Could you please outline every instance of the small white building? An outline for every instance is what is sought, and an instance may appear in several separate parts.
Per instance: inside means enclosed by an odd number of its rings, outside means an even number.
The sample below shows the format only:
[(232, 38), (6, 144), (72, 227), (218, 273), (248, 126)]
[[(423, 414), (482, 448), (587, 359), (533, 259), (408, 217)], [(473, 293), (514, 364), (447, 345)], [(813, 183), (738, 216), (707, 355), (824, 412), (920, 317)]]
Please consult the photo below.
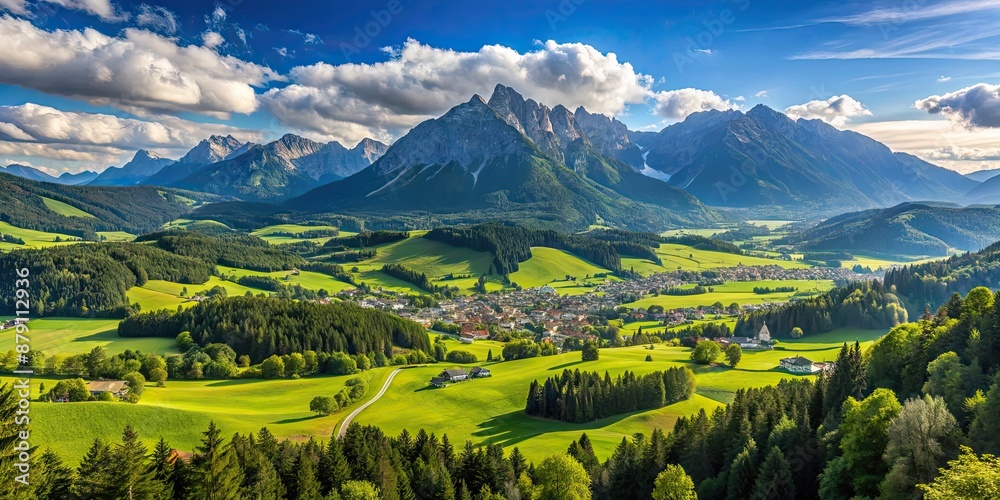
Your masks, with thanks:
[(818, 366), (812, 361), (807, 358), (800, 356), (780, 359), (780, 367), (792, 373), (807, 374), (818, 373), (822, 368)]

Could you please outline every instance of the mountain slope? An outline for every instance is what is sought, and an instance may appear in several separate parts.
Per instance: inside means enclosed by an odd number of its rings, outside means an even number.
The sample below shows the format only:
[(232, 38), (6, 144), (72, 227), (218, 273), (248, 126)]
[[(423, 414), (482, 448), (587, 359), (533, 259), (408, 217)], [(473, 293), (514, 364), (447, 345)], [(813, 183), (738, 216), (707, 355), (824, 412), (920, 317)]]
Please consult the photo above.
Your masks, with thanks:
[(1000, 203), (1000, 177), (994, 176), (977, 185), (969, 190), (966, 195), (967, 200), (972, 203)]
[(1000, 175), (1000, 169), (988, 169), (984, 170), (981, 170), (965, 174), (966, 177), (975, 181), (980, 182), (984, 182), (997, 176)]
[(229, 159), (243, 153), (254, 145), (250, 143), (243, 143), (231, 136), (221, 136), (213, 135), (199, 143), (175, 163), (168, 166), (157, 173), (143, 180), (141, 184), (168, 186), (192, 174), (201, 167)]
[(629, 227), (663, 227), (718, 216), (691, 198), (676, 204), (683, 210), (669, 211), (624, 197), (608, 185), (619, 185), (618, 169), (633, 169), (622, 163), (595, 162), (597, 156), (590, 148), (582, 153), (595, 166), (577, 171), (550, 156), (499, 114), (478, 95), (439, 118), (421, 123), (391, 146), (385, 154), (370, 167), (346, 179), (326, 185), (287, 202), (286, 206), (297, 210), (387, 214), (422, 210), (434, 213), (463, 214), (480, 220), (504, 214), (511, 217), (527, 216), (547, 224), (569, 227), (583, 227), (601, 220)]
[(57, 183), (68, 185), (84, 185), (92, 181), (98, 177), (99, 173), (92, 171), (82, 171), (84, 172), (72, 173), (67, 172), (60, 175), (56, 180)]
[(905, 203), (891, 208), (870, 210), (845, 214), (829, 219), (797, 236), (792, 240), (798, 242), (799, 248), (805, 250), (832, 250), (861, 251), (908, 255), (947, 255), (950, 249), (973, 251), (979, 250), (1000, 239), (1000, 207), (972, 207), (962, 208), (937, 204), (915, 203)]
[(253, 145), (240, 154), (231, 153), (227, 159), (196, 168), (191, 174), (169, 184), (174, 187), (196, 190), (233, 197), (249, 201), (278, 201), (304, 193), (308, 190), (355, 173), (371, 164), (372, 159), (377, 159), (387, 149), (384, 144), (368, 139), (362, 141), (352, 149), (347, 149), (337, 142), (322, 144), (290, 133), (267, 145)]
[(110, 167), (87, 184), (94, 186), (130, 186), (139, 184), (149, 177), (157, 173), (175, 161), (146, 150), (139, 150), (130, 161), (121, 167)]
[(5, 173), (31, 180), (43, 182), (58, 182), (58, 179), (38, 169), (24, 165), (12, 164), (5, 167), (0, 167), (0, 173)]
[[(217, 197), (182, 191), (141, 186), (137, 187), (112, 187), (70, 186), (32, 181), (0, 172), (0, 220), (18, 227), (71, 234), (91, 239), (96, 239), (95, 231), (124, 231), (136, 234), (155, 230), (165, 223), (192, 211), (191, 200), (198, 202), (209, 202), (220, 201)], [(95, 217), (69, 217), (56, 213), (47, 207), (43, 198), (48, 198), (70, 205)]]
[(857, 133), (839, 130), (818, 120), (792, 120), (780, 112), (759, 105), (746, 113), (732, 110), (694, 113), (683, 122), (669, 126), (654, 136), (646, 134), (632, 136), (649, 147), (646, 162), (651, 168), (670, 176), (670, 183), (690, 192), (709, 205), (736, 207), (791, 206), (825, 210), (869, 208), (922, 199), (947, 201), (960, 199), (974, 182), (955, 172), (926, 163), (908, 155), (897, 155), (880, 143)]

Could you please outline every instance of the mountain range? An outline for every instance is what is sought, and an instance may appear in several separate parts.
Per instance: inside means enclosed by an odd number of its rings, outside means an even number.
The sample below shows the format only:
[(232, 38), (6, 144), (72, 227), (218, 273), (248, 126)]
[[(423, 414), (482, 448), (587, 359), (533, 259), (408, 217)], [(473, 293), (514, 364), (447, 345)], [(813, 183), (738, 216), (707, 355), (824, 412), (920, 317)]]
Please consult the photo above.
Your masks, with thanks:
[(86, 171), (78, 173), (64, 173), (57, 177), (51, 175), (39, 169), (23, 165), (13, 164), (4, 167), (0, 167), (0, 173), (4, 173), (31, 180), (42, 182), (48, 182), (67, 185), (81, 185), (89, 182), (96, 178), (99, 174), (92, 171)]
[(818, 120), (792, 119), (761, 104), (746, 112), (738, 110), (698, 112), (658, 132), (633, 132), (615, 118), (557, 105), (551, 108), (498, 84), (487, 101), (478, 95), (441, 116), (419, 124), (390, 146), (368, 138), (349, 149), (337, 142), (321, 143), (290, 134), (267, 144), (246, 143), (229, 136), (213, 136), (202, 141), (176, 162), (142, 149), (126, 165), (96, 174), (64, 175), (57, 179), (31, 167), (12, 165), (3, 171), (35, 180), (101, 186), (150, 185), (200, 191), (240, 201), (275, 203), (274, 213), (411, 214), (446, 214), (453, 219), (474, 220), (502, 217), (523, 217), (576, 228), (605, 223), (646, 229), (712, 222), (723, 217), (713, 207), (830, 215), (918, 201), (1000, 203), (1000, 176), (980, 182), (987, 174), (965, 176), (897, 151), (858, 133), (840, 130)]
[(789, 240), (801, 250), (840, 250), (914, 256), (947, 256), (951, 250), (978, 251), (1000, 239), (1000, 207), (992, 206), (959, 207), (952, 205), (932, 203), (904, 203), (893, 207), (848, 213), (833, 217)]
[(604, 116), (593, 117), (581, 109), (574, 113), (561, 106), (552, 109), (523, 97), (511, 89), (498, 84), (489, 102), (477, 95), (439, 118), (422, 122), (392, 145), (371, 167), (338, 182), (330, 183), (286, 202), (287, 207), (300, 211), (360, 214), (389, 214), (394, 212), (420, 210), (432, 213), (463, 214), (469, 218), (487, 218), (502, 213), (513, 214), (564, 227), (584, 227), (597, 222), (645, 229), (720, 220), (720, 216), (689, 194), (660, 181), (643, 176), (638, 169), (619, 159), (632, 147), (625, 126)]
[(906, 201), (923, 200), (957, 201), (978, 183), (953, 171), (935, 166), (904, 153), (894, 153), (885, 145), (855, 132), (839, 130), (819, 120), (794, 119), (760, 104), (745, 113), (737, 110), (698, 112), (656, 134), (645, 133), (632, 135), (634, 141), (643, 148), (645, 165), (669, 179), (670, 184), (685, 189), (710, 206), (744, 207), (789, 206), (823, 211), (882, 207)]

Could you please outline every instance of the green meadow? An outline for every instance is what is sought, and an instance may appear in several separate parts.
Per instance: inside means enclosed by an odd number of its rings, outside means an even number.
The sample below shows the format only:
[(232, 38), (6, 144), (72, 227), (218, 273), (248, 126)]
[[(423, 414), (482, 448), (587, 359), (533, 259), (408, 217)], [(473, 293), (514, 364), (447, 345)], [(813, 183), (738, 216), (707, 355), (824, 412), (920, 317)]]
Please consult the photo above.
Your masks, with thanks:
[(299, 285), (304, 288), (319, 291), (317, 290), (326, 289), (330, 294), (334, 294), (346, 289), (354, 289), (353, 285), (335, 279), (327, 275), (319, 273), (307, 271), (301, 271), (296, 276), (287, 271), (279, 271), (268, 273), (241, 269), (224, 266), (217, 266), (221, 274), (238, 277), (249, 276), (264, 276), (276, 279), (287, 285)]
[[(0, 242), (0, 250), (5, 251), (24, 248), (39, 248), (47, 246), (63, 245), (73, 243), (80, 238), (70, 235), (50, 232), (46, 232), (20, 228), (11, 225), (5, 222), (0, 221), (0, 234), (5, 234), (20, 238), (25, 241), (24, 245)], [(63, 241), (57, 242), (56, 243), (56, 237)]]
[(47, 197), (41, 197), (44, 204), (48, 209), (58, 214), (69, 217), (95, 218), (93, 215), (63, 202)]
[[(255, 295), (262, 293), (269, 294), (270, 292), (263, 290), (244, 286), (212, 276), (205, 284), (182, 284), (160, 280), (151, 280), (142, 286), (129, 289), (127, 293), (129, 303), (138, 303), (142, 311), (147, 311), (163, 309), (175, 309), (179, 306), (184, 307), (190, 307), (196, 304), (190, 297), (211, 289), (218, 285), (226, 290), (228, 296), (241, 296), (249, 292)], [(186, 287), (188, 292), (186, 298), (180, 295)]]
[[(403, 369), (384, 396), (354, 419), (357, 423), (378, 425), (390, 434), (422, 428), (448, 434), (455, 444), (469, 440), (476, 444), (497, 442), (507, 447), (518, 446), (532, 461), (565, 449), (569, 442), (587, 431), (600, 458), (607, 458), (622, 437), (658, 427), (669, 429), (677, 418), (729, 402), (739, 388), (771, 385), (783, 379), (801, 377), (778, 370), (779, 359), (800, 354), (818, 362), (834, 360), (843, 342), (862, 341), (864, 349), (885, 332), (867, 330), (840, 330), (795, 341), (783, 341), (772, 351), (745, 351), (739, 367), (693, 365), (689, 360), (690, 349), (657, 345), (651, 351), (642, 346), (601, 350), (599, 361), (581, 362), (579, 352), (514, 361), (485, 363), (487, 352), (499, 355), (503, 344), (486, 340), (469, 345), (447, 339), (448, 350), (467, 350), (479, 356), (479, 363), (491, 369), (493, 377), (454, 384), (442, 389), (430, 389), (428, 379), (453, 364), (443, 363)], [(248, 380), (198, 381), (168, 380), (166, 388), (147, 387), (141, 403), (32, 403), (35, 443), (42, 446), (58, 446), (72, 463), (80, 458), (93, 438), (115, 439), (125, 424), (134, 424), (148, 444), (163, 436), (179, 449), (192, 450), (209, 420), (216, 420), (226, 434), (255, 432), (265, 425), (278, 436), (301, 440), (311, 437), (326, 439), (349, 412), (375, 394), (393, 367), (373, 369), (360, 375), (370, 382), (366, 398), (329, 417), (316, 417), (307, 410), (313, 396), (338, 392), (348, 377), (310, 377), (294, 380)], [(560, 373), (564, 369), (607, 372), (614, 376), (628, 370), (642, 374), (674, 366), (688, 366), (696, 372), (697, 387), (694, 398), (656, 410), (621, 415), (584, 425), (530, 418), (522, 412), (529, 384)], [(55, 379), (37, 376), (32, 383), (51, 386)], [(77, 422), (87, 426), (84, 433), (78, 425), (66, 425)], [(654, 361), (643, 361), (648, 353)]]
[[(90, 351), (95, 347), (103, 347), (111, 354), (117, 354), (127, 349), (138, 350), (163, 354), (176, 352), (173, 339), (149, 338), (125, 339), (117, 336), (118, 319), (43, 318), (30, 320), (28, 336), (33, 350), (42, 352), (48, 356), (82, 354)], [(3, 331), (0, 335), (0, 353), (13, 349), (15, 344), (13, 335)]]
[[(767, 280), (748, 282), (728, 282), (724, 284), (713, 286), (714, 292), (696, 295), (671, 295), (661, 294), (657, 296), (649, 295), (637, 301), (624, 305), (635, 308), (647, 308), (654, 305), (660, 305), (666, 309), (696, 307), (721, 302), (725, 307), (735, 302), (740, 305), (752, 305), (770, 302), (785, 302), (797, 295), (801, 296), (812, 295), (827, 291), (834, 287), (833, 281), (827, 280)], [(757, 294), (753, 292), (753, 287), (797, 287), (797, 292), (787, 292), (763, 294)], [(691, 288), (695, 285), (686, 285), (679, 288)]]
[(353, 232), (341, 231), (335, 226), (324, 225), (314, 226), (295, 224), (279, 224), (265, 227), (251, 233), (256, 236), (258, 236), (272, 244), (278, 245), (283, 244), (310, 241), (320, 244), (325, 243), (333, 237), (309, 238), (297, 238), (275, 233), (289, 233), (293, 234), (313, 230), (339, 230), (339, 236), (348, 236), (357, 234)]
[(697, 249), (686, 245), (674, 244), (661, 244), (657, 252), (662, 264), (657, 264), (650, 260), (631, 257), (622, 257), (622, 264), (624, 269), (632, 269), (644, 275), (681, 270), (697, 270), (739, 266), (737, 265), (752, 266), (776, 265), (790, 269), (811, 267), (801, 262), (766, 258)]

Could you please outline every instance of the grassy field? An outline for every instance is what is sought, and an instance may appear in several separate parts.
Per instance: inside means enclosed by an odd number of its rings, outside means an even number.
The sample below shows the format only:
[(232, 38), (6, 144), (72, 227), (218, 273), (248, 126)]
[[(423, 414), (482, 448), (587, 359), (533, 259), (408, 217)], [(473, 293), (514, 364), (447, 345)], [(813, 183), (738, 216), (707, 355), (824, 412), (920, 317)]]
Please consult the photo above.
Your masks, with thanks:
[[(800, 294), (825, 292), (833, 288), (834, 284), (831, 280), (781, 280), (776, 281), (728, 282), (722, 285), (714, 286), (714, 292), (697, 295), (678, 296), (672, 295), (647, 296), (637, 301), (625, 305), (629, 307), (647, 308), (652, 305), (660, 305), (667, 309), (694, 307), (721, 302), (725, 307), (735, 302), (740, 305), (755, 304), (760, 304), (768, 302), (785, 302), (795, 295)], [(764, 294), (757, 294), (753, 292), (753, 287), (798, 287), (798, 292), (788, 292)], [(680, 288), (690, 288), (694, 285), (687, 285)]]
[(122, 231), (104, 231), (102, 232), (97, 232), (98, 236), (104, 238), (104, 241), (112, 242), (125, 241), (131, 241), (135, 239), (135, 235)]
[(675, 244), (661, 244), (657, 253), (662, 262), (661, 266), (649, 260), (630, 257), (622, 257), (622, 264), (624, 269), (632, 269), (644, 275), (677, 270), (688, 270), (709, 269), (725, 267), (734, 267), (741, 264), (746, 266), (759, 265), (778, 265), (785, 268), (802, 268), (810, 266), (801, 262), (772, 259), (696, 249), (690, 246)]
[[(269, 294), (270, 292), (259, 289), (247, 287), (231, 282), (222, 280), (213, 276), (204, 284), (188, 285), (159, 280), (151, 280), (141, 287), (134, 287), (128, 290), (127, 295), (130, 303), (139, 303), (142, 311), (147, 311), (163, 309), (175, 309), (179, 306), (184, 307), (192, 307), (197, 303), (186, 298), (196, 295), (200, 292), (209, 290), (217, 286), (225, 288), (228, 296), (244, 296), (248, 291), (255, 295), (262, 293)], [(185, 287), (188, 291), (187, 297), (180, 297)]]
[(233, 230), (228, 226), (218, 221), (210, 220), (200, 220), (180, 219), (176, 219), (163, 225), (163, 229), (167, 230), (174, 229), (190, 229), (200, 227), (207, 227), (220, 228), (226, 230)]
[(77, 208), (63, 202), (53, 199), (45, 197), (41, 197), (43, 202), (48, 209), (58, 214), (70, 217), (95, 218), (93, 215)]
[[(177, 352), (172, 339), (148, 338), (125, 339), (117, 336), (118, 319), (45, 318), (32, 320), (29, 324), (29, 337), (32, 349), (50, 356), (56, 354), (69, 355), (85, 353), (98, 346), (104, 347), (110, 354), (116, 354), (128, 349), (157, 352), (161, 354)], [(0, 336), (0, 352), (6, 352), (14, 348), (14, 336), (8, 333)]]
[[(79, 238), (69, 235), (18, 228), (5, 222), (0, 222), (0, 234), (5, 234), (20, 238), (25, 241), (25, 245), (22, 245), (0, 242), (0, 250), (6, 251), (15, 249), (26, 248), (40, 248), (46, 246), (64, 245), (73, 243)], [(54, 241), (57, 237), (64, 241), (58, 242)]]
[[(469, 345), (447, 340), (449, 350), (463, 349), (475, 353), (494, 376), (435, 389), (428, 388), (428, 380), (450, 364), (446, 363), (406, 369), (397, 376), (384, 397), (356, 417), (357, 423), (378, 425), (392, 435), (405, 428), (413, 432), (420, 428), (448, 433), (457, 447), (467, 439), (477, 444), (492, 442), (518, 447), (535, 462), (549, 454), (564, 450), (570, 441), (587, 431), (601, 459), (606, 458), (622, 437), (658, 427), (669, 428), (677, 418), (730, 401), (737, 388), (770, 385), (784, 378), (799, 377), (777, 370), (778, 359), (800, 353), (815, 361), (834, 360), (842, 342), (860, 340), (866, 346), (884, 331), (844, 330), (782, 343), (773, 351), (745, 352), (739, 368), (696, 366), (689, 362), (690, 349), (658, 345), (652, 352), (641, 346), (601, 350), (600, 361), (583, 363), (578, 352), (509, 362), (484, 363), (488, 350), (499, 355), (503, 344), (485, 340)], [(265, 425), (280, 438), (306, 439), (311, 436), (328, 437), (341, 419), (376, 392), (392, 368), (379, 368), (361, 374), (369, 383), (369, 395), (359, 403), (328, 417), (316, 417), (308, 412), (308, 403), (313, 396), (338, 392), (348, 377), (311, 377), (295, 380), (168, 381), (165, 388), (148, 387), (140, 404), (109, 403), (33, 404), (34, 434), (38, 446), (57, 446), (74, 465), (95, 436), (115, 440), (127, 422), (136, 426), (147, 444), (162, 435), (176, 448), (189, 451), (196, 445), (209, 420), (215, 420), (226, 434), (255, 432)], [(572, 424), (531, 418), (522, 413), (529, 383), (572, 369), (607, 371), (613, 376), (628, 370), (643, 374), (673, 366), (689, 366), (696, 371), (698, 387), (694, 398), (656, 410), (616, 416), (588, 424)], [(37, 377), (32, 384), (53, 385), (53, 378)], [(66, 422), (86, 422), (87, 432), (80, 432), (80, 428)], [(642, 361), (648, 353), (653, 356), (653, 362)]]
[[(252, 234), (258, 236), (272, 244), (282, 244), (306, 241), (311, 241), (320, 244), (324, 244), (333, 237), (311, 238), (296, 238), (288, 236), (274, 234), (277, 233), (299, 233), (312, 230), (338, 230), (337, 227), (327, 225), (319, 226), (311, 226), (295, 224), (279, 224), (265, 227), (251, 233)], [(338, 236), (348, 236), (356, 234), (352, 232), (340, 231)]]
[(891, 258), (884, 256), (879, 256), (860, 254), (852, 254), (856, 259), (848, 261), (842, 261), (842, 267), (851, 268), (859, 264), (863, 267), (868, 267), (875, 271), (880, 268), (887, 269), (892, 266), (898, 265), (918, 264), (948, 258), (946, 257), (935, 257), (917, 256), (909, 257), (899, 256)]
[[(544, 247), (532, 247), (532, 257), (519, 265), (519, 270), (509, 275), (511, 281), (525, 287), (537, 287), (550, 284), (554, 286), (559, 284), (566, 285), (564, 280), (567, 275), (575, 276), (582, 280), (586, 275), (593, 275), (599, 273), (610, 273), (610, 271), (591, 263), (565, 251)], [(560, 280), (560, 283), (551, 283), (555, 280)]]
[(330, 294), (334, 294), (346, 289), (354, 289), (353, 285), (335, 279), (327, 275), (319, 273), (306, 271), (302, 271), (297, 275), (293, 275), (286, 271), (280, 271), (268, 273), (247, 270), (223, 266), (217, 266), (220, 272), (226, 275), (239, 277), (248, 276), (268, 276), (279, 280), (286, 285), (292, 285), (297, 284), (307, 289), (317, 290), (326, 289)]

